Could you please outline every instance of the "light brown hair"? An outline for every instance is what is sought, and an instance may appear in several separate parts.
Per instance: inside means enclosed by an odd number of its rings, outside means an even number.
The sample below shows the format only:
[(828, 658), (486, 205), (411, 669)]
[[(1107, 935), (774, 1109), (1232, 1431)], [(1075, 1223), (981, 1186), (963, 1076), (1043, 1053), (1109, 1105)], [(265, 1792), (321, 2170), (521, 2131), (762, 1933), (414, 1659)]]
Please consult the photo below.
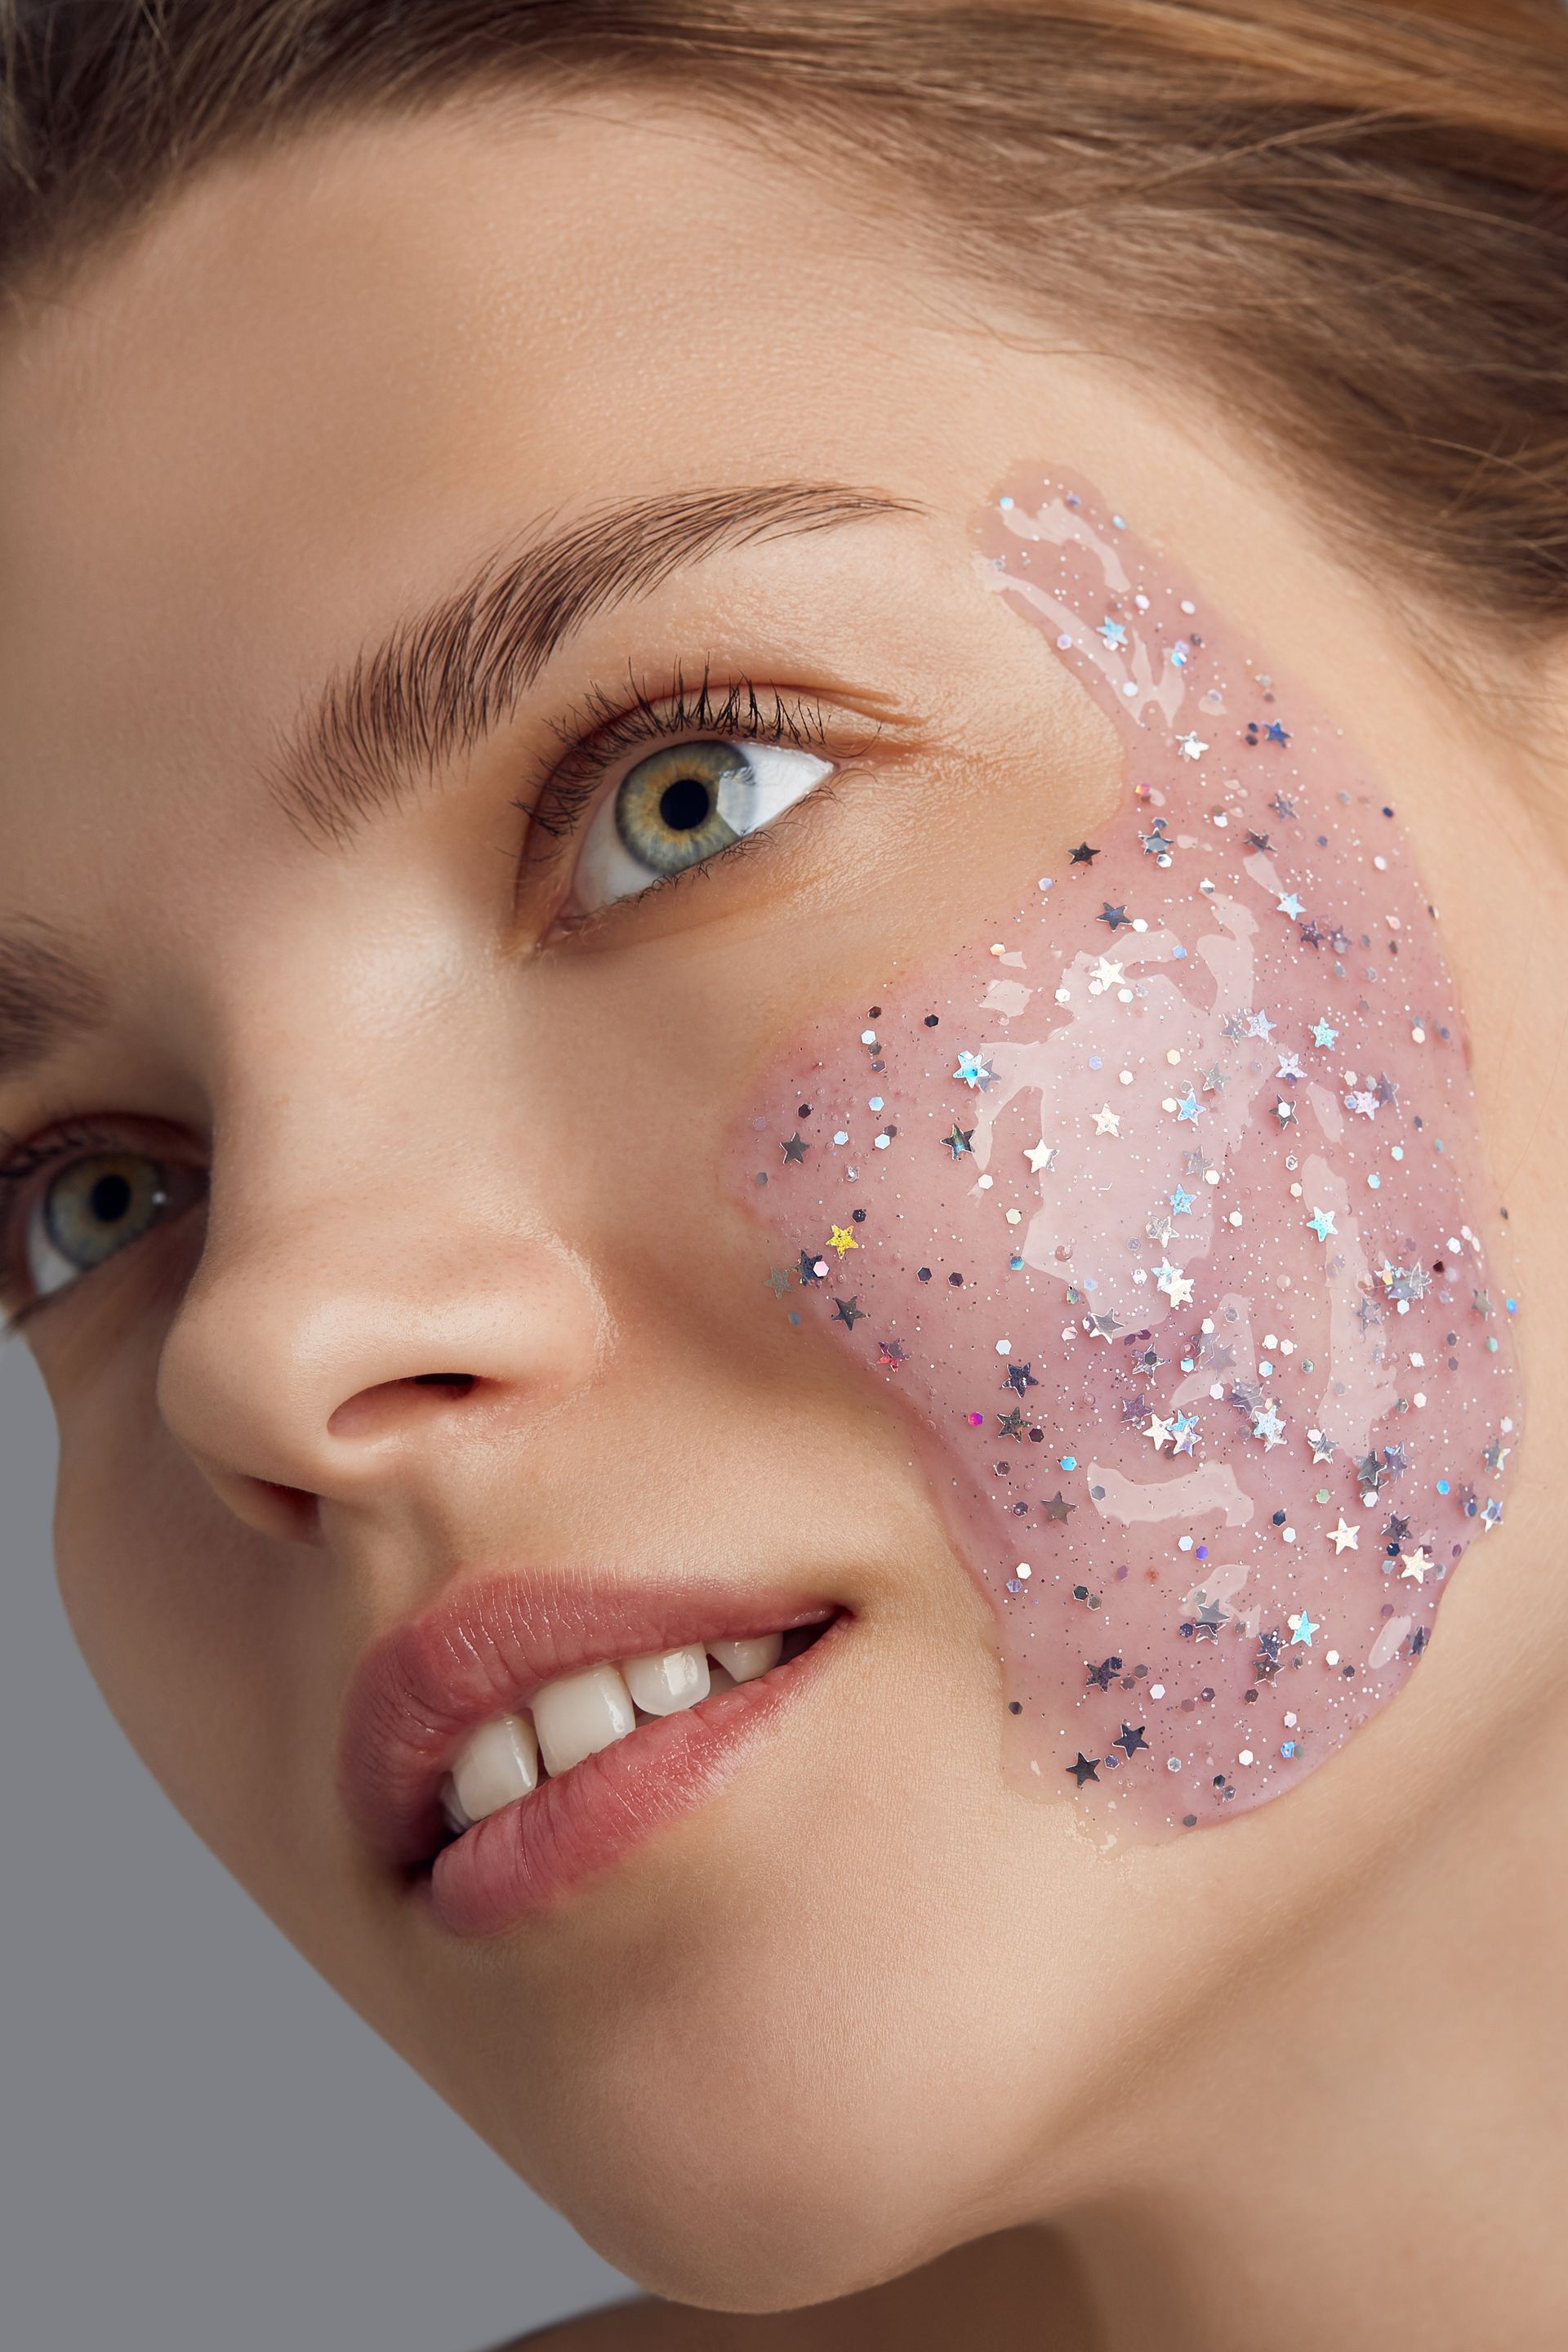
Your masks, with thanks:
[(107, 251), (213, 157), (375, 111), (411, 111), (509, 81), (542, 92), (619, 79), (719, 113), (834, 181), (897, 235), (918, 237), (1018, 311), (1073, 319), (1100, 347), (1130, 351), (1207, 391), (1226, 415), (1332, 511), (1356, 507), (1356, 548), (1379, 574), (1430, 591), (1475, 627), (1539, 642), (1568, 622), (1568, 11), (1560, 0), (0, 0), (0, 285), (18, 310)]

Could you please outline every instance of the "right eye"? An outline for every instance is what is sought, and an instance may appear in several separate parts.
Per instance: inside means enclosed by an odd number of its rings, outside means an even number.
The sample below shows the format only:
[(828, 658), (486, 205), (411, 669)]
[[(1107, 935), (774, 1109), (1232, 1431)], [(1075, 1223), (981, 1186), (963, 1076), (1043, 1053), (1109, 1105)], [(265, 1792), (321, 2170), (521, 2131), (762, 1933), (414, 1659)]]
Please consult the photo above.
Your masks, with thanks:
[(181, 1162), (165, 1162), (132, 1150), (116, 1150), (68, 1160), (52, 1174), (24, 1220), (21, 1257), (37, 1299), (57, 1294), (205, 1193), (205, 1172)]
[(574, 872), (573, 898), (580, 911), (591, 913), (702, 864), (773, 820), (833, 772), (834, 762), (787, 745), (743, 740), (712, 739), (664, 747), (637, 761), (590, 820)]

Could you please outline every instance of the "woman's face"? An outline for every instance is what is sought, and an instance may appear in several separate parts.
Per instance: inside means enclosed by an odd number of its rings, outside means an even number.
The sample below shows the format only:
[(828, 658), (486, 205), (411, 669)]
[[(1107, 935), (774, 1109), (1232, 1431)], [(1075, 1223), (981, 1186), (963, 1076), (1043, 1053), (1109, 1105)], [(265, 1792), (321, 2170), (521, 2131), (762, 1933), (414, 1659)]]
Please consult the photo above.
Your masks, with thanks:
[[(5, 718), (0, 916), (44, 1001), (0, 1103), (10, 1133), (63, 1156), (15, 1189), (13, 1286), (62, 1423), (58, 1565), (71, 1622), (112, 1709), (183, 1814), (311, 1960), (499, 2150), (618, 2263), (671, 2294), (752, 2307), (834, 2294), (1135, 2172), (1185, 2096), (1177, 2057), (1224, 1979), (1237, 2004), (1266, 1909), (1276, 1990), (1327, 1890), (1394, 1836), (1491, 1633), (1459, 1580), (1415, 1686), (1348, 1745), (1319, 1682), (1321, 1773), (1171, 1839), (1163, 1799), (1123, 1837), (1063, 1773), (1051, 1722), (1048, 1780), (1016, 1771), (1017, 1637), (957, 1475), (958, 1394), (930, 1366), (917, 1411), (880, 1329), (832, 1328), (787, 1185), (805, 1166), (815, 1204), (835, 1145), (814, 1094), (867, 1109), (865, 1188), (909, 1268), (978, 1249), (980, 1208), (871, 1162), (873, 1119), (977, 1123), (920, 1034), (968, 1055), (1007, 1034), (961, 1012), (1002, 909), (1029, 909), (1028, 985), (1089, 944), (1102, 891), (1049, 932), (1084, 844), (1132, 858), (1167, 783), (1136, 773), (1104, 704), (976, 556), (1009, 479), (1082, 483), (1201, 586), (1258, 672), (1305, 679), (1356, 775), (1402, 810), (1476, 1035), (1499, 1034), (1526, 945), (1499, 921), (1523, 863), (1506, 829), (1477, 841), (1458, 786), (1503, 792), (1507, 746), (1476, 732), (1396, 639), (1383, 600), (1166, 376), (1030, 347), (799, 178), (700, 121), (604, 100), (351, 131), (209, 174), (126, 249), (15, 329), (0, 373), (0, 688)], [(1064, 1693), (1083, 1668), (1046, 1503), (1065, 1473), (1061, 1288), (1021, 1399), (1051, 1477), (994, 1473), (1033, 1515), (1017, 1553), (1068, 1612), (1036, 1620)], [(614, 1662), (831, 1623), (797, 1658), (616, 1739)], [(442, 1853), (441, 1782), (483, 1723), (537, 1715), (548, 1776)], [(1238, 1156), (1230, 1202), (1307, 1286), (1317, 1264), (1259, 1157)], [(1462, 1086), (1460, 1174), (1430, 1213), (1498, 1230)], [(1097, 1601), (1131, 1540), (1083, 1496), (1072, 1541)], [(1289, 1579), (1273, 1568), (1216, 1597), (1220, 1624), (1255, 1644)], [(1468, 1356), (1449, 1403), (1499, 1431), (1518, 1402)], [(1509, 1131), (1502, 1049), (1475, 1057), (1483, 1132)], [(456, 1786), (482, 1812), (510, 1768), (475, 1748)], [(1420, 1569), (1401, 1615), (1433, 1618)]]

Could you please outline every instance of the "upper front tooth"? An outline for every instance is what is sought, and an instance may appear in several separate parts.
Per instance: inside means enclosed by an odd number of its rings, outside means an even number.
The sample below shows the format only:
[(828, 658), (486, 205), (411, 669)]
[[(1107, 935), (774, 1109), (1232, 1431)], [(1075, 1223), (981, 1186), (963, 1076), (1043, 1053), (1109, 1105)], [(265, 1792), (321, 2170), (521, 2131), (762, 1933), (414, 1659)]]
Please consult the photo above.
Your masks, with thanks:
[(631, 1733), (636, 1722), (631, 1694), (616, 1667), (606, 1664), (551, 1682), (536, 1693), (531, 1703), (534, 1723), (545, 1767), (552, 1776), (567, 1770), (587, 1757)]
[(783, 1633), (775, 1633), (752, 1639), (711, 1641), (706, 1644), (710, 1655), (728, 1670), (737, 1683), (754, 1678), (770, 1669), (781, 1656)]
[(538, 1776), (538, 1748), (533, 1727), (525, 1715), (507, 1715), (489, 1720), (472, 1735), (457, 1759), (452, 1775), (457, 1801), (470, 1822), (478, 1821), (535, 1789)]
[(622, 1661), (620, 1670), (634, 1702), (646, 1713), (661, 1717), (693, 1706), (710, 1695), (710, 1674), (707, 1656), (700, 1646), (688, 1646), (659, 1654), (650, 1654)]

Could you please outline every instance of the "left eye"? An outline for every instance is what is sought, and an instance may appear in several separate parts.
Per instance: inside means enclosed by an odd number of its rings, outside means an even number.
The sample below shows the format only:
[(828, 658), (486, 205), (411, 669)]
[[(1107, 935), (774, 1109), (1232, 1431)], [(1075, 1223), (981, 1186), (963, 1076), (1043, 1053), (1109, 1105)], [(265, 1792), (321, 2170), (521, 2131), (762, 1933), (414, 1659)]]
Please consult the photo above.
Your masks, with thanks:
[(832, 772), (833, 762), (792, 747), (739, 740), (704, 740), (664, 748), (637, 761), (596, 812), (586, 831), (574, 875), (574, 899), (582, 911), (590, 913), (698, 865), (765, 824), (810, 792)]

